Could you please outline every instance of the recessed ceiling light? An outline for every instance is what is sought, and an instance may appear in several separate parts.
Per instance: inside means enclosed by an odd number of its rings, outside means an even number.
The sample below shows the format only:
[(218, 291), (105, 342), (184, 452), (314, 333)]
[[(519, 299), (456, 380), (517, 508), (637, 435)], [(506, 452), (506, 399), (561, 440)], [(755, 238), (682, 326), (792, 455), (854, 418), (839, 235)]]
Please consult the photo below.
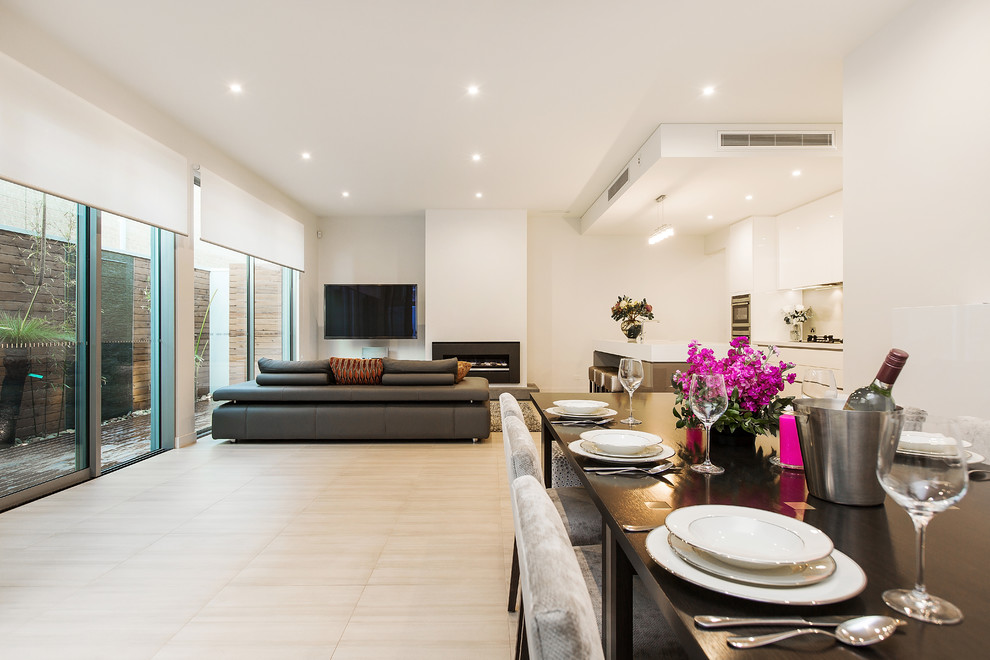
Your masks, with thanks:
[(342, 193), (342, 197), (346, 198), (350, 196), (350, 193), (347, 191), (343, 191)]
[(483, 195), (481, 192), (477, 192), (475, 195), (475, 197), (480, 199), (481, 197), (482, 199)]
[(311, 158), (311, 153), (309, 152), (302, 152), (300, 157), (304, 160), (310, 160)]
[(478, 95), (480, 91), (480, 88), (476, 85), (475, 85), (468, 86), (467, 91), (468, 95), (474, 96)]
[(710, 220), (714, 219), (714, 215), (709, 215), (708, 214), (707, 219)]
[(471, 160), (478, 163), (481, 159), (481, 154), (479, 153), (474, 153), (471, 158), (473, 159)]
[(715, 91), (715, 87), (713, 86), (706, 86), (702, 91), (703, 95), (708, 96), (709, 96), (713, 95)]
[(792, 176), (797, 177), (801, 176), (801, 170), (797, 169), (792, 171)]
[(753, 195), (749, 194), (750, 195), (746, 195), (745, 198), (747, 201), (751, 201), (753, 199)]
[(238, 94), (243, 92), (243, 88), (241, 84), (236, 82), (229, 84), (229, 90), (233, 93)]

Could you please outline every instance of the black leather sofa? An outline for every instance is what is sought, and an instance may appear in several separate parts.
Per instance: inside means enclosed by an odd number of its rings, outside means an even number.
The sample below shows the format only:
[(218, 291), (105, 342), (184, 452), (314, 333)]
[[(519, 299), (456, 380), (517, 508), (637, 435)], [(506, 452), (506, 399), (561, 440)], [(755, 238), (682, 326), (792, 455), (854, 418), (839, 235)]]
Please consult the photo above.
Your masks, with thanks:
[(226, 401), (212, 412), (213, 438), (239, 440), (331, 440), (484, 439), (490, 435), (489, 391), (487, 379), (468, 376), (456, 383), (457, 360), (418, 361), (381, 359), (380, 378), (372, 377), (373, 384), (340, 384), (340, 377), (348, 375), (346, 370), (335, 373), (331, 363), (338, 359), (303, 362), (272, 361), (262, 358), (259, 363), (260, 372), (256, 380), (219, 388), (212, 394), (215, 401)]

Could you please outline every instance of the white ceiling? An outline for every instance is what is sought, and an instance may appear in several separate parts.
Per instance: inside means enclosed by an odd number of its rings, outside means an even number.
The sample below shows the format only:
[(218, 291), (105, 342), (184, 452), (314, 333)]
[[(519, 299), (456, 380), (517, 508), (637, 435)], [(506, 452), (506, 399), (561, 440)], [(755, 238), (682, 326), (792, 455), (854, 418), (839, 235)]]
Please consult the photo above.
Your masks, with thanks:
[[(841, 123), (841, 60), (910, 0), (623, 0), (253, 0), (0, 0), (4, 5), (217, 146), (320, 216), (417, 215), (427, 208), (520, 208), (580, 218), (660, 123)], [(801, 185), (818, 193), (790, 192), (778, 177), (795, 166), (687, 159), (662, 161), (647, 196), (669, 192), (664, 214), (683, 224), (678, 230), (694, 234), (755, 214), (776, 214), (842, 187), (840, 159), (816, 159), (816, 167), (805, 165)], [(640, 210), (595, 228), (610, 233), (642, 232), (656, 224)], [(759, 205), (732, 198), (738, 190), (753, 190)], [(226, 87), (237, 80), (246, 91), (236, 96)], [(477, 98), (466, 95), (470, 84), (481, 86)], [(717, 89), (710, 97), (700, 93), (709, 84)]]

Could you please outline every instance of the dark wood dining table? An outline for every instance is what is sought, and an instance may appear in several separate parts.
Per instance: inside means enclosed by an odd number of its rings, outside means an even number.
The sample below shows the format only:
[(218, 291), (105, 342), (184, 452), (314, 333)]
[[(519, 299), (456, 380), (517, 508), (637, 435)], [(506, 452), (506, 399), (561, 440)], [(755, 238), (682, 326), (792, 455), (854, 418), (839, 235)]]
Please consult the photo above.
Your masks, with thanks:
[[(668, 460), (685, 468), (659, 477), (601, 476), (585, 472), (582, 468), (600, 463), (569, 451), (567, 446), (589, 428), (552, 423), (560, 418), (545, 411), (558, 399), (592, 399), (604, 401), (624, 419), (629, 408), (626, 394), (533, 393), (542, 421), (544, 472), (550, 486), (550, 445), (557, 442), (603, 516), (603, 638), (607, 659), (632, 658), (632, 578), (637, 574), (692, 658), (798, 658), (796, 657), (904, 659), (916, 658), (968, 660), (990, 656), (990, 482), (972, 482), (965, 497), (953, 508), (935, 516), (927, 532), (926, 583), (931, 593), (946, 598), (961, 608), (966, 620), (955, 626), (939, 626), (910, 619), (893, 637), (875, 646), (852, 648), (816, 634), (753, 650), (733, 650), (725, 641), (731, 635), (767, 633), (781, 628), (699, 629), (692, 620), (695, 615), (754, 616), (806, 616), (886, 614), (906, 619), (882, 603), (884, 589), (912, 587), (916, 577), (916, 548), (914, 528), (907, 513), (888, 496), (884, 505), (861, 507), (833, 504), (808, 494), (803, 471), (779, 468), (769, 461), (776, 452), (776, 438), (758, 437), (755, 442), (713, 444), (710, 459), (726, 469), (723, 475), (701, 475), (685, 466), (703, 460), (703, 447), (687, 443), (684, 429), (675, 429), (674, 394), (641, 393), (634, 396), (634, 415), (644, 422), (632, 428), (660, 435), (677, 453)], [(836, 548), (856, 561), (868, 576), (864, 592), (843, 602), (818, 606), (768, 604), (717, 593), (674, 576), (653, 560), (646, 549), (646, 532), (624, 532), (622, 525), (661, 525), (671, 510), (697, 504), (737, 505), (777, 512), (806, 522), (828, 534)], [(630, 428), (614, 422), (608, 428)]]

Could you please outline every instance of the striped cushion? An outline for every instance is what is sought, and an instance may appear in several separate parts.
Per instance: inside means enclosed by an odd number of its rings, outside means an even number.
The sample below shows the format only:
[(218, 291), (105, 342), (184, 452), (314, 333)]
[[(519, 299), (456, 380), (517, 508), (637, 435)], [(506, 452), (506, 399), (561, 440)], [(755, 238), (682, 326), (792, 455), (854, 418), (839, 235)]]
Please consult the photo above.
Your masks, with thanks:
[(382, 383), (383, 363), (381, 358), (346, 358), (330, 357), (330, 366), (337, 384), (345, 385), (364, 384), (369, 385)]

